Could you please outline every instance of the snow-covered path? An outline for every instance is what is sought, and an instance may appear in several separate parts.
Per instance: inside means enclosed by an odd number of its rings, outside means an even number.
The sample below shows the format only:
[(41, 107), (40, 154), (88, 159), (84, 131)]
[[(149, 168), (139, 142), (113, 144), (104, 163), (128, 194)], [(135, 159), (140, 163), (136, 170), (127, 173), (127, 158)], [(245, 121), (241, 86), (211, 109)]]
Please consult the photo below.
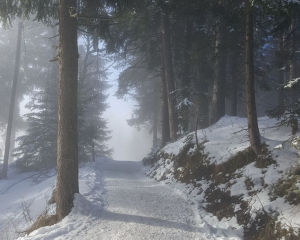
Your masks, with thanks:
[(70, 215), (66, 217), (63, 221), (55, 225), (39, 229), (28, 236), (19, 239), (24, 240), (100, 240), (161, 240), (165, 239), (176, 240), (195, 240), (238, 239), (225, 236), (224, 232), (209, 225), (200, 217), (196, 205), (191, 201), (180, 191), (172, 186), (157, 182), (146, 176), (141, 170), (141, 162), (119, 161), (115, 161), (107, 159), (103, 159), (86, 167), (79, 172), (81, 195), (77, 195), (75, 201), (75, 206)]
[[(110, 161), (104, 165), (104, 177), (107, 203), (99, 224), (99, 228), (90, 229), (91, 235), (97, 235), (103, 239), (169, 239), (200, 239), (197, 227), (195, 225), (195, 217), (193, 212), (186, 200), (185, 200), (171, 188), (165, 185), (157, 183), (149, 179), (139, 171), (140, 163), (132, 162), (126, 162)], [(83, 239), (79, 235), (77, 239)]]

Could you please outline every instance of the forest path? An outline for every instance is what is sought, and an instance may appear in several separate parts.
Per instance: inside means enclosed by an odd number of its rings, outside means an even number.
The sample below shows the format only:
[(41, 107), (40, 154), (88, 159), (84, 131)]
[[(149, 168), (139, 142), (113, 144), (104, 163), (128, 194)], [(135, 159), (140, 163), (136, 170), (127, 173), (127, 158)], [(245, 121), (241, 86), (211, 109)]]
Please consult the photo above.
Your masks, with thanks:
[(19, 239), (28, 240), (132, 240), (201, 240), (232, 239), (226, 237), (216, 229), (207, 224), (199, 215), (196, 205), (191, 203), (183, 193), (170, 185), (157, 182), (151, 179), (141, 171), (142, 166), (140, 162), (122, 161), (115, 161), (108, 159), (102, 159), (80, 170), (79, 178), (81, 194), (76, 195), (75, 202), (75, 206), (70, 215), (66, 217), (63, 221), (55, 225), (39, 229), (30, 235)]
[(105, 210), (101, 217), (102, 219), (98, 229), (91, 229), (93, 235), (98, 232), (102, 239), (126, 239), (130, 240), (139, 239), (176, 239), (180, 240), (187, 239), (208, 239), (200, 237), (199, 230), (196, 225), (196, 218), (190, 204), (180, 194), (170, 187), (164, 184), (158, 183), (150, 179), (140, 171), (141, 163), (137, 162), (121, 161), (108, 161), (103, 165), (103, 173), (104, 185), (106, 192), (106, 202)]

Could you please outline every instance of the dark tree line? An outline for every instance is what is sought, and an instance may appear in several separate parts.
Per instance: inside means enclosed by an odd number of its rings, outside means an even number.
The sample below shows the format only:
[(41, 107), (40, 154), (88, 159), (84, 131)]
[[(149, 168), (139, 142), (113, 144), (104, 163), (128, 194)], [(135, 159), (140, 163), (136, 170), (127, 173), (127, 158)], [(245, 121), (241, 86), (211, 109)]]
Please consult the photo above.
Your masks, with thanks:
[[(114, 16), (118, 17), (117, 24), (111, 27), (111, 34), (118, 33), (108, 40), (107, 46), (113, 45), (116, 52), (126, 57), (133, 56), (139, 64), (128, 62), (129, 66), (123, 73), (119, 79), (119, 90), (124, 93), (124, 82), (130, 82), (133, 86), (127, 89), (127, 93), (132, 94), (132, 90), (145, 80), (145, 76), (139, 76), (139, 81), (126, 72), (141, 71), (136, 68), (142, 68), (150, 74), (161, 79), (161, 91), (160, 98), (161, 106), (160, 117), (156, 119), (161, 122), (161, 127), (157, 128), (161, 133), (161, 145), (164, 146), (169, 141), (175, 141), (179, 136), (195, 129), (196, 119), (200, 119), (198, 128), (204, 128), (215, 123), (226, 114), (244, 116), (248, 117), (249, 136), (252, 148), (258, 154), (260, 150), (260, 137), (257, 120), (258, 110), (261, 114), (267, 110), (271, 116), (289, 116), (285, 124), (297, 125), (296, 116), (292, 117), (291, 113), (292, 109), (297, 109), (298, 99), (298, 92), (284, 90), (284, 84), (290, 80), (299, 77), (297, 71), (299, 63), (299, 41), (297, 37), (299, 30), (299, 24), (296, 19), (299, 12), (299, 4), (295, 2), (278, 0), (261, 2), (253, 1), (189, 1), (183, 3), (179, 1), (142, 1), (131, 7), (124, 7), (121, 12), (117, 10)], [(155, 118), (141, 108), (135, 111), (134, 115), (146, 120), (135, 124), (142, 125)], [(257, 105), (256, 94), (264, 91), (270, 91), (272, 98), (271, 102), (276, 104), (258, 104), (262, 101), (266, 101), (270, 99), (261, 99)], [(151, 99), (143, 99), (140, 90), (135, 92), (141, 106)], [(281, 111), (274, 112), (279, 106)], [(284, 37), (281, 32), (286, 32)], [(156, 111), (150, 111), (154, 115)]]

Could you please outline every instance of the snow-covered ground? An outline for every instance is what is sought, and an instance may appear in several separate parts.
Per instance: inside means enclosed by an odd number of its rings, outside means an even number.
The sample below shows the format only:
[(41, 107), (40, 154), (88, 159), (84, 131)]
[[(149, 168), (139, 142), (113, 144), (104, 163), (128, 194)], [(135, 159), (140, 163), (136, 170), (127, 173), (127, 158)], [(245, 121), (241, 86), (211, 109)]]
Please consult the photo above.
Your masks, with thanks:
[[(279, 214), (278, 218), (281, 222), (283, 227), (287, 228), (291, 227), (297, 230), (300, 225), (300, 214), (299, 207), (288, 203), (283, 197), (278, 197), (274, 200), (270, 200), (270, 188), (291, 169), (299, 168), (299, 142), (292, 140), (291, 132), (291, 128), (282, 126), (278, 128), (276, 119), (271, 119), (267, 117), (263, 117), (258, 119), (261, 137), (261, 141), (267, 144), (272, 157), (277, 162), (264, 168), (260, 168), (256, 167), (254, 162), (236, 170), (232, 179), (225, 183), (217, 185), (215, 189), (230, 193), (230, 196), (241, 196), (244, 201), (249, 203), (251, 216), (255, 218), (257, 211), (263, 208), (267, 212), (271, 213), (275, 211)], [(200, 187), (195, 187), (195, 185), (177, 182), (174, 176), (175, 171), (174, 166), (174, 162), (189, 141), (195, 144), (195, 134), (191, 132), (190, 136), (184, 137), (173, 143), (168, 144), (161, 152), (158, 156), (167, 156), (170, 158), (161, 157), (158, 162), (149, 169), (147, 174), (159, 181), (163, 179), (163, 182), (174, 185), (183, 192), (187, 192), (192, 199), (199, 204), (199, 212), (205, 214), (204, 220), (210, 225), (218, 229), (224, 229), (225, 232), (232, 228), (242, 232), (244, 227), (237, 224), (235, 216), (229, 219), (224, 218), (220, 221), (215, 217), (210, 214), (206, 214), (203, 208), (207, 207), (206, 194), (206, 190), (215, 182), (204, 178), (195, 183)], [(215, 125), (197, 132), (199, 142), (203, 142), (204, 149), (204, 153), (209, 155), (209, 164), (221, 165), (239, 152), (244, 150), (250, 146), (247, 129), (247, 118), (225, 116), (218, 121)], [(253, 184), (250, 190), (245, 183), (248, 178)], [(239, 201), (234, 207), (236, 213), (241, 209)], [(187, 153), (192, 155), (196, 149), (196, 145)], [(295, 184), (300, 192), (300, 183)]]
[[(106, 240), (115, 239), (176, 239), (180, 240), (187, 239), (240, 239), (236, 237), (225, 237), (236, 235), (232, 229), (228, 231), (221, 231), (207, 224), (200, 215), (195, 203), (186, 195), (172, 185), (163, 184), (149, 178), (141, 171), (142, 167), (140, 162), (120, 161), (115, 161), (107, 159), (100, 159), (95, 163), (88, 164), (80, 169), (80, 190), (81, 194), (77, 194), (74, 207), (70, 215), (61, 222), (55, 225), (37, 230), (27, 236), (18, 238), (24, 240), (48, 240), (59, 239), (63, 240), (72, 239), (102, 239)], [(25, 179), (0, 195), (1, 217), (0, 221), (2, 232), (2, 239), (6, 239), (7, 223), (11, 223), (9, 219), (19, 223), (18, 228), (23, 231), (26, 226), (22, 211), (22, 200), (31, 203), (32, 215), (35, 216), (44, 210), (46, 202), (44, 195), (50, 195), (55, 183), (55, 175), (38, 184), (32, 182), (31, 178)], [(2, 192), (5, 188), (22, 179), (33, 175), (33, 173), (14, 175), (10, 172), (10, 180), (0, 182), (0, 188)]]
[[(24, 213), (30, 212), (32, 221), (45, 210), (47, 201), (50, 197), (55, 185), (55, 174), (54, 170), (46, 176), (35, 173), (18, 174), (12, 167), (9, 171), (9, 179), (0, 181), (0, 239), (38, 240), (97, 239), (173, 239), (224, 239), (237, 240), (243, 238), (243, 227), (237, 224), (237, 218), (224, 218), (220, 221), (210, 213), (205, 211), (205, 189), (209, 187), (210, 182), (204, 179), (198, 182), (203, 190), (198, 189), (191, 185), (177, 182), (172, 176), (173, 162), (165, 159), (163, 164), (155, 169), (157, 178), (168, 172), (166, 181), (158, 182), (148, 177), (145, 173), (152, 169), (142, 167), (142, 162), (118, 161), (102, 158), (93, 163), (88, 163), (80, 168), (80, 194), (76, 194), (75, 205), (70, 215), (61, 222), (55, 225), (39, 229), (26, 236), (22, 233), (30, 224), (30, 219), (26, 221)], [(243, 194), (243, 199), (251, 202), (251, 206), (256, 209), (262, 206), (267, 210), (277, 210), (280, 214), (279, 219), (289, 225), (300, 224), (300, 214), (282, 198), (271, 201), (268, 194), (269, 188), (262, 185), (268, 184), (270, 186), (292, 166), (298, 164), (297, 150), (289, 144), (290, 129), (285, 127), (277, 128), (275, 119), (259, 118), (259, 124), (262, 138), (267, 144), (277, 162), (264, 169), (256, 168), (253, 162), (238, 171), (238, 175), (230, 185), (231, 195)], [(220, 164), (226, 161), (233, 155), (249, 146), (246, 129), (247, 125), (246, 119), (226, 116), (213, 126), (207, 129), (198, 131), (199, 142), (206, 140), (204, 144), (204, 152), (209, 154), (211, 163)], [(168, 144), (163, 150), (169, 154), (178, 154), (185, 144), (185, 137), (174, 143)], [(245, 176), (253, 182), (258, 195), (250, 196), (245, 185)], [(50, 214), (55, 212), (55, 206), (49, 206)], [(220, 184), (219, 188), (229, 188), (224, 184)], [(235, 205), (235, 211), (240, 210), (239, 205)]]

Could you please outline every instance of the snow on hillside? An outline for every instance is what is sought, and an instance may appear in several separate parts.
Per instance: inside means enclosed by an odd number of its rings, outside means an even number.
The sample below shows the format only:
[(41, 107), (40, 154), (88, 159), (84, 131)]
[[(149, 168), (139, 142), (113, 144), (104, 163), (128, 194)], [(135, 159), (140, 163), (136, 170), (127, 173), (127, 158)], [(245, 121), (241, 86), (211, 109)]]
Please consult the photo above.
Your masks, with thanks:
[[(19, 237), (19, 240), (69, 240), (99, 239), (110, 240), (138, 240), (142, 239), (151, 240), (175, 239), (182, 240), (198, 239), (213, 240), (240, 240), (240, 232), (230, 228), (218, 228), (208, 224), (198, 212), (196, 204), (185, 194), (178, 189), (155, 181), (146, 176), (141, 170), (141, 162), (117, 161), (102, 159), (80, 169), (80, 188), (81, 194), (77, 194), (75, 198), (75, 205), (71, 213), (59, 223), (52, 226), (41, 228), (33, 232), (28, 236)], [(42, 197), (42, 191), (51, 192), (54, 177), (44, 183), (34, 184), (28, 179), (23, 186), (25, 192), (30, 196), (34, 195)], [(16, 186), (15, 191), (7, 191), (5, 195), (1, 195), (0, 201), (5, 202), (6, 208), (11, 206), (11, 211), (7, 210), (7, 215), (19, 206), (17, 201), (7, 202), (9, 195), (17, 197), (16, 191), (20, 188)], [(3, 181), (0, 185), (3, 186)]]
[[(47, 176), (32, 172), (21, 174), (11, 167), (9, 171), (9, 179), (0, 181), (0, 239), (15, 239), (19, 236), (19, 240), (86, 239), (162, 239), (218, 239), (239, 240), (243, 238), (244, 229), (240, 222), (249, 212), (252, 218), (256, 217), (257, 211), (263, 207), (266, 212), (271, 213), (276, 211), (283, 226), (298, 226), (300, 222), (300, 215), (297, 207), (289, 203), (284, 196), (271, 199), (269, 193), (274, 183), (278, 181), (292, 167), (298, 164), (298, 152), (290, 143), (290, 127), (276, 127), (276, 121), (268, 118), (259, 118), (259, 125), (262, 139), (268, 146), (269, 153), (276, 161), (262, 167), (257, 167), (255, 162), (245, 161), (244, 165), (233, 170), (232, 166), (228, 165), (228, 161), (241, 151), (246, 150), (249, 145), (247, 134), (247, 121), (243, 118), (225, 116), (212, 127), (197, 132), (199, 143), (203, 147), (199, 156), (206, 160), (205, 164), (214, 166), (214, 172), (210, 175), (197, 175), (187, 183), (179, 182), (175, 175), (188, 174), (183, 167), (176, 167), (179, 156), (185, 148), (187, 152), (183, 158), (190, 157), (198, 151), (195, 145), (194, 132), (174, 143), (169, 144), (160, 152), (164, 155), (150, 167), (145, 167), (144, 171), (153, 178), (163, 182), (158, 182), (150, 178), (141, 171), (142, 166), (140, 162), (120, 162), (107, 159), (99, 159), (94, 163), (88, 163), (80, 168), (80, 194), (76, 194), (75, 205), (70, 215), (61, 222), (52, 226), (41, 228), (33, 232), (28, 237), (23, 233), (17, 234), (16, 231), (23, 232), (30, 224), (30, 220), (25, 221), (24, 210), (28, 207), (32, 221), (45, 210), (47, 200), (50, 196), (55, 185), (55, 171), (47, 172)], [(51, 214), (55, 213), (55, 205), (48, 207)], [(222, 203), (225, 199), (236, 200), (236, 202)], [(247, 202), (247, 212), (244, 211), (243, 202)], [(295, 186), (300, 187), (300, 180), (297, 180)], [(222, 214), (223, 208), (229, 211)], [(197, 158), (192, 161), (201, 161)]]
[[(49, 199), (55, 186), (56, 175), (54, 169), (46, 174), (34, 172), (19, 174), (16, 170), (11, 167), (8, 173), (8, 180), (0, 180), (0, 187), (0, 239), (15, 239), (20, 236), (24, 235), (24, 231), (34, 222), (38, 215), (45, 211)], [(103, 190), (100, 179), (101, 177), (97, 167), (100, 163), (96, 163), (89, 163), (80, 168), (79, 178), (80, 190), (81, 195), (76, 196), (76, 202), (77, 208), (72, 212), (72, 216), (76, 216), (73, 220), (74, 223), (80, 214), (84, 213), (83, 207), (90, 211), (93, 208), (88, 208), (88, 203), (99, 202), (103, 205), (103, 200), (102, 196)], [(67, 227), (80, 227), (75, 224), (65, 223), (65, 231), (69, 231)], [(49, 209), (49, 214), (55, 214), (55, 206), (53, 205), (48, 207)], [(56, 237), (62, 234), (61, 229), (57, 233)], [(30, 216), (24, 216), (28, 212), (23, 208), (27, 208)], [(94, 193), (95, 189), (98, 192)], [(37, 239), (42, 239), (41, 237)]]
[[(255, 161), (250, 162), (241, 167), (236, 167), (233, 172), (222, 173), (228, 169), (221, 169), (227, 166), (234, 167), (229, 165), (228, 161), (238, 154), (241, 151), (246, 150), (249, 146), (249, 142), (247, 134), (247, 119), (236, 117), (225, 116), (218, 122), (214, 125), (204, 130), (198, 130), (197, 134), (199, 143), (203, 145), (203, 152), (201, 156), (207, 155), (205, 165), (211, 165), (206, 169), (212, 169), (209, 176), (197, 176), (197, 179), (184, 179), (189, 176), (194, 176), (192, 167), (188, 165), (193, 163), (193, 157), (196, 151), (195, 137), (195, 133), (191, 133), (187, 136), (173, 143), (169, 144), (156, 155), (156, 161), (146, 173), (158, 181), (162, 181), (180, 188), (188, 194), (193, 197), (194, 201), (198, 203), (199, 213), (205, 215), (205, 219), (209, 225), (219, 228), (227, 227), (243, 231), (243, 227), (238, 222), (239, 218), (243, 220), (239, 215), (243, 202), (247, 202), (248, 209), (241, 213), (250, 213), (253, 220), (256, 216), (258, 210), (262, 209), (271, 214), (275, 212), (279, 214), (278, 219), (285, 228), (292, 227), (296, 229), (300, 224), (300, 214), (297, 206), (291, 204), (283, 197), (276, 196), (274, 201), (270, 196), (270, 191), (272, 187), (280, 178), (285, 176), (290, 169), (297, 169), (299, 162), (299, 152), (292, 143), (291, 138), (291, 128), (287, 127), (278, 127), (276, 120), (265, 117), (259, 119), (259, 125), (261, 136), (261, 140), (267, 144), (268, 153), (271, 158), (276, 161), (270, 162), (269, 166), (257, 167)], [(232, 216), (225, 218), (220, 213), (226, 204), (222, 206), (220, 201), (228, 201), (227, 205), (232, 204), (232, 213), (224, 213)], [(207, 208), (220, 207), (220, 211), (214, 212), (217, 214), (220, 221), (213, 214), (207, 213), (203, 209)], [(183, 159), (186, 155), (190, 155), (190, 160), (185, 166), (181, 166)], [(294, 192), (300, 191), (300, 181), (297, 177), (296, 185), (299, 189), (292, 188)], [(216, 196), (214, 200), (209, 200), (210, 195), (221, 193), (225, 196)], [(229, 201), (226, 196), (236, 200), (236, 204)], [(219, 206), (211, 201), (220, 202)], [(150, 158), (150, 162), (154, 160)], [(184, 152), (188, 149), (187, 153)]]
[[(244, 118), (225, 116), (214, 125), (208, 128), (197, 132), (199, 142), (204, 141), (208, 141), (204, 144), (205, 148), (205, 152), (209, 153), (215, 163), (218, 164), (223, 162), (236, 153), (249, 147), (249, 141), (247, 135), (247, 119)], [(259, 118), (259, 125), (262, 141), (274, 148), (291, 137), (291, 129), (288, 127), (282, 127), (278, 128), (276, 125), (277, 121), (273, 119), (269, 119), (268, 117)], [(163, 150), (165, 153), (177, 155), (182, 147), (185, 145), (186, 138), (183, 138), (178, 141), (167, 145)], [(290, 149), (286, 151), (280, 151), (280, 158), (284, 155), (284, 157), (289, 157), (284, 154), (291, 154)], [(281, 163), (286, 167), (285, 162)], [(295, 159), (291, 162), (295, 164)]]

